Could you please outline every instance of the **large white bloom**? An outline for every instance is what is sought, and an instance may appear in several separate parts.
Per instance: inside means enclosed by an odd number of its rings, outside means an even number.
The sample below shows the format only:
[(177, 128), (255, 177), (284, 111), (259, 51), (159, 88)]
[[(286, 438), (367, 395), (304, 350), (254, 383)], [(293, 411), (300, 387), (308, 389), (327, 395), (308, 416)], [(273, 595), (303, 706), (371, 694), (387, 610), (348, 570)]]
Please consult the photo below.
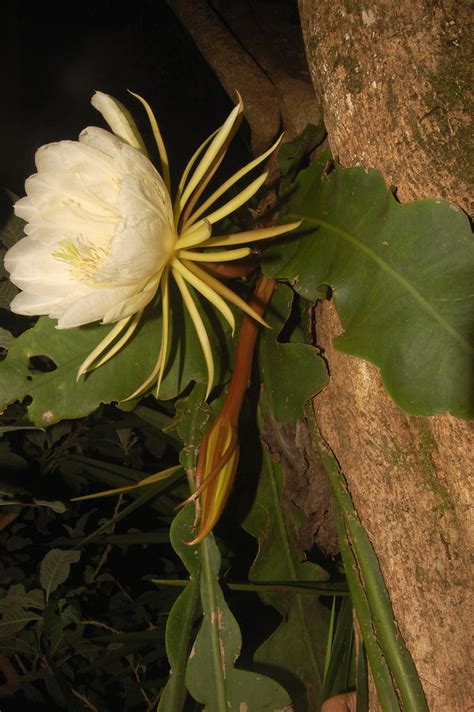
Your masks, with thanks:
[(167, 261), (176, 241), (171, 202), (162, 178), (144, 155), (109, 132), (98, 128), (90, 128), (81, 133), (80, 142), (64, 141), (42, 147), (36, 154), (38, 173), (28, 179), (25, 186), (28, 196), (15, 203), (15, 213), (27, 222), (25, 230), (27, 236), (9, 250), (4, 262), (14, 283), (23, 290), (13, 300), (11, 307), (17, 313), (33, 315), (46, 314), (58, 320), (58, 328), (74, 327), (100, 320), (107, 324), (136, 313), (152, 299), (156, 291), (160, 273)]
[(138, 96), (149, 116), (161, 158), (161, 176), (148, 158), (142, 139), (130, 114), (118, 101), (98, 91), (91, 102), (102, 114), (114, 133), (95, 127), (85, 129), (77, 141), (62, 141), (44, 146), (36, 154), (37, 173), (26, 180), (26, 196), (15, 204), (15, 213), (26, 221), (25, 237), (6, 253), (5, 264), (13, 282), (22, 290), (11, 303), (12, 312), (29, 315), (49, 315), (61, 330), (99, 321), (116, 325), (80, 367), (79, 376), (105, 362), (125, 344), (137, 326), (145, 308), (160, 291), (163, 322), (161, 347), (154, 370), (133, 396), (157, 382), (157, 390), (166, 364), (168, 348), (169, 311), (168, 278), (172, 273), (196, 328), (208, 367), (208, 393), (213, 383), (214, 366), (208, 337), (187, 282), (213, 303), (234, 329), (233, 316), (223, 297), (260, 319), (239, 297), (195, 263), (234, 260), (249, 255), (250, 248), (215, 250), (273, 236), (294, 228), (298, 223), (228, 236), (211, 237), (212, 225), (242, 205), (262, 186), (267, 174), (258, 177), (232, 199), (213, 210), (209, 210), (233, 185), (265, 159), (276, 146), (238, 171), (197, 208), (198, 201), (225, 154), (242, 112), (242, 104), (237, 105), (220, 129), (205, 141), (192, 158), (182, 177), (173, 207), (170, 196), (169, 168), (165, 148), (155, 119), (148, 104)]

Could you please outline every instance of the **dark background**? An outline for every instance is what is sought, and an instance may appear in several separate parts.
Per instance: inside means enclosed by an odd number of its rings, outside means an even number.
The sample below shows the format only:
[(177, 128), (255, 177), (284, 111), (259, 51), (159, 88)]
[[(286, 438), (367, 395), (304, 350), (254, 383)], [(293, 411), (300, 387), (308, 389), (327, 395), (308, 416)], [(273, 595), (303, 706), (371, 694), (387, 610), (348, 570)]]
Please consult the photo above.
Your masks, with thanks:
[(1, 75), (3, 100), (0, 111), (0, 185), (22, 196), (24, 179), (35, 172), (34, 152), (41, 145), (63, 139), (76, 139), (82, 129), (89, 125), (105, 126), (102, 117), (90, 106), (90, 98), (97, 89), (111, 94), (126, 104), (133, 114), (149, 145), (150, 134), (145, 113), (138, 102), (126, 92), (129, 88), (145, 97), (155, 112), (169, 152), (175, 181), (184, 164), (204, 138), (220, 124), (230, 110), (232, 104), (191, 40), (163, 0), (136, 0), (124, 3), (102, 0), (87, 2), (31, 2), (20, 0), (2, 6), (3, 27), (0, 44)]

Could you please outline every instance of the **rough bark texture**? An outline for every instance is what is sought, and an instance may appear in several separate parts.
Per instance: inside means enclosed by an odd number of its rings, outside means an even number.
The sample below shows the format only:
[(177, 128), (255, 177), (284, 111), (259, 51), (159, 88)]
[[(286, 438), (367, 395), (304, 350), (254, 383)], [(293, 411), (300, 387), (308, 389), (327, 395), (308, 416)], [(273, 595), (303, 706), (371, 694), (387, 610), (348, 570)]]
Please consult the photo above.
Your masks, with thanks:
[(473, 206), (473, 164), (471, 118), (473, 109), (472, 92), (472, 3), (467, 0), (429, 0), (414, 2), (410, 0), (377, 0), (366, 4), (352, 0), (299, 0), (308, 61), (314, 82), (325, 106), (325, 120), (334, 154), (346, 165), (360, 164), (381, 170), (389, 182), (397, 186), (399, 198), (403, 201), (419, 198), (441, 196), (459, 205), (469, 213)]
[[(336, 352), (330, 343), (342, 329), (333, 307), (326, 304), (317, 311), (317, 343), (325, 349), (331, 376), (328, 387), (314, 400), (314, 408), (322, 433), (339, 460), (345, 474), (359, 514), (377, 552), (399, 627), (413, 656), (432, 712), (465, 712), (473, 702), (471, 643), (473, 614), (470, 598), (469, 550), (472, 525), (469, 515), (474, 434), (472, 424), (449, 417), (410, 418), (397, 407), (385, 393), (377, 370), (368, 363)], [(378, 0), (365, 5), (347, 0), (300, 0), (301, 19), (310, 69), (317, 91), (322, 94), (331, 148), (343, 163), (377, 167), (389, 182), (398, 185), (398, 196), (403, 200), (441, 195), (469, 210), (471, 204), (467, 174), (467, 102), (462, 92), (466, 75), (466, 35), (469, 18), (467, 2), (422, 2)]]
[(332, 500), (329, 482), (321, 462), (313, 457), (314, 449), (309, 431), (305, 422), (301, 419), (294, 424), (277, 422), (274, 418), (269, 418), (262, 436), (274, 458), (281, 463), (285, 473), (285, 483), (283, 498), (285, 504), (296, 506), (304, 515), (304, 523), (299, 530), (297, 544), (301, 551), (309, 552), (315, 544), (323, 554), (328, 557), (337, 555), (339, 551), (336, 528), (332, 508)]

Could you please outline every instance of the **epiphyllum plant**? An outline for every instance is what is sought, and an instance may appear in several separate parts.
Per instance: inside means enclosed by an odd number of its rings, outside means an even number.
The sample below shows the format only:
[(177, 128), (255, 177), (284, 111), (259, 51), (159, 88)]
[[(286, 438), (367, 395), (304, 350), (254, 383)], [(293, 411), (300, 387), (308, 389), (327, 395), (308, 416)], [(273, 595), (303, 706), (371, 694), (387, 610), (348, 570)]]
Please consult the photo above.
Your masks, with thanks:
[(140, 323), (145, 307), (155, 300), (162, 302), (162, 338), (154, 369), (143, 383), (130, 397), (136, 397), (156, 383), (157, 394), (167, 362), (170, 318), (169, 277), (173, 276), (196, 330), (206, 361), (208, 376), (207, 396), (213, 384), (214, 366), (209, 339), (188, 284), (210, 301), (234, 330), (234, 318), (226, 299), (263, 324), (260, 316), (232, 291), (202, 268), (199, 263), (236, 260), (248, 256), (251, 250), (246, 243), (275, 236), (295, 228), (299, 223), (253, 230), (231, 235), (211, 236), (212, 226), (248, 201), (264, 183), (268, 173), (263, 173), (230, 199), (220, 200), (235, 184), (266, 159), (277, 146), (280, 140), (259, 157), (247, 164), (201, 202), (203, 192), (219, 166), (237, 129), (243, 109), (241, 99), (220, 128), (199, 147), (187, 165), (172, 203), (169, 165), (165, 147), (153, 112), (145, 100), (136, 95), (148, 114), (161, 161), (161, 174), (153, 167), (133, 118), (121, 103), (104, 93), (96, 92), (91, 103), (102, 114), (113, 133), (95, 126), (85, 129), (77, 141), (62, 141), (44, 146), (36, 154), (37, 173), (26, 181), (26, 196), (15, 204), (15, 213), (26, 221), (25, 237), (8, 251), (4, 262), (13, 282), (22, 290), (11, 303), (12, 312), (29, 315), (47, 315), (56, 320), (58, 329), (72, 328), (97, 321), (114, 326), (80, 366), (78, 377), (106, 362), (126, 344)]

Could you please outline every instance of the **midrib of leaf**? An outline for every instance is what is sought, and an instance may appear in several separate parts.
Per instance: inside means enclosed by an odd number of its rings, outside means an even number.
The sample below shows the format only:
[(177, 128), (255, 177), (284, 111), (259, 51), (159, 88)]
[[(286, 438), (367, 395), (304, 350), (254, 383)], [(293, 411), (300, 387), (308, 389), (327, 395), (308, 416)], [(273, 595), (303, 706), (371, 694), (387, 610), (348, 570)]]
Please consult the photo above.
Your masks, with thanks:
[(209, 548), (211, 544), (210, 535), (203, 540), (199, 547), (199, 551), (201, 564), (201, 584), (206, 592), (207, 611), (203, 608), (205, 614), (208, 618), (208, 625), (210, 626), (211, 648), (211, 661), (216, 688), (216, 701), (218, 710), (228, 710), (226, 690), (222, 665), (219, 635), (219, 629), (218, 602), (215, 595), (215, 584), (213, 584), (213, 575)]
[(53, 572), (49, 577), (48, 586), (46, 590), (45, 589), (46, 602), (48, 602), (51, 589), (51, 584), (54, 579), (56, 575), (57, 569), (59, 568), (60, 564), (64, 563), (64, 556), (62, 556), (56, 560), (56, 562), (53, 567)]
[[(289, 571), (293, 580), (298, 581), (297, 572), (290, 552), (288, 543), (290, 539), (285, 520), (283, 516), (278, 488), (274, 474), (274, 468), (278, 467), (278, 463), (274, 463), (271, 459), (267, 449), (263, 446), (263, 465), (270, 474), (272, 496), (274, 497), (276, 516), (276, 524), (279, 530), (281, 538), (285, 542), (284, 553)], [(300, 620), (300, 629), (303, 630), (305, 646), (308, 649), (311, 660), (311, 665), (317, 679), (318, 687), (322, 685), (322, 680), (319, 666), (313, 651), (312, 642), (308, 634), (308, 626), (303, 608), (302, 596), (296, 594), (294, 597), (297, 613)], [(262, 414), (259, 408), (258, 418), (260, 430), (262, 430), (263, 422)]]
[(37, 620), (41, 618), (38, 614), (21, 611), (16, 618), (9, 619), (5, 618), (0, 621), (0, 627), (6, 627), (20, 623), (26, 623), (33, 620)]
[(322, 227), (327, 229), (333, 232), (343, 239), (349, 242), (377, 264), (381, 269), (404, 288), (419, 303), (423, 310), (427, 313), (436, 321), (469, 353), (473, 353), (474, 349), (468, 341), (441, 315), (437, 312), (426, 298), (399, 272), (377, 255), (373, 250), (363, 243), (350, 233), (328, 222), (296, 213), (289, 213), (288, 218), (296, 220), (302, 220), (315, 226)]

